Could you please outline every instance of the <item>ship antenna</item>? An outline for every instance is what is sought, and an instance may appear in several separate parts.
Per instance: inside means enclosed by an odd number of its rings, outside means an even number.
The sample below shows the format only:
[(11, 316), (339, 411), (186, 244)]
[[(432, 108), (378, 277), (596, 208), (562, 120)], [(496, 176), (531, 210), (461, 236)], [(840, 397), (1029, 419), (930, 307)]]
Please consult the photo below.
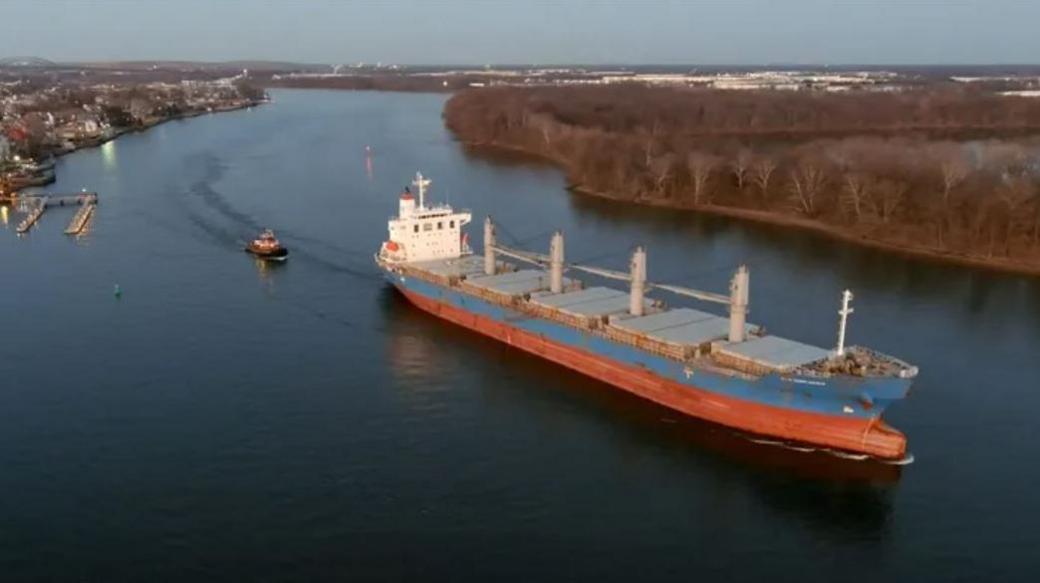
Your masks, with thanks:
[(421, 172), (417, 172), (416, 177), (413, 183), (418, 189), (419, 199), (419, 209), (425, 209), (424, 201), (426, 188), (431, 184), (431, 180), (424, 178)]
[(845, 339), (847, 322), (848, 316), (855, 311), (850, 307), (850, 303), (854, 296), (850, 290), (846, 289), (842, 295), (842, 307), (838, 313), (840, 316), (838, 336), (838, 343), (834, 354), (839, 357), (845, 355)]

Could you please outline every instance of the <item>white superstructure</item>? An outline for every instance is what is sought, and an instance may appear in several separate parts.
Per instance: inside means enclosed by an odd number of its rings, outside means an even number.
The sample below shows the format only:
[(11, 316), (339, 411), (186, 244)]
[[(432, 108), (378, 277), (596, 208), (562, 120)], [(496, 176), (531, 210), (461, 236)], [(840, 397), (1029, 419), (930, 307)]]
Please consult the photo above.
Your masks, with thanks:
[(461, 228), (470, 222), (471, 214), (465, 211), (457, 212), (448, 204), (425, 205), (426, 192), (432, 181), (417, 173), (413, 183), (418, 193), (418, 201), (408, 188), (400, 195), (398, 216), (388, 221), (389, 239), (383, 243), (378, 257), (386, 262), (401, 263), (460, 257), (472, 253)]

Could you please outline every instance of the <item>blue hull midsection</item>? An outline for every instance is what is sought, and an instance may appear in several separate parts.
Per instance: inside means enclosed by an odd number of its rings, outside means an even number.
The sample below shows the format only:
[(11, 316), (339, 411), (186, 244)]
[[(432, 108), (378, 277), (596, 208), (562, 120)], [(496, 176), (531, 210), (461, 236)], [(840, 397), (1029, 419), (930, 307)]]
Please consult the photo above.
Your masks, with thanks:
[(773, 374), (757, 377), (724, 374), (653, 354), (632, 346), (556, 322), (534, 317), (456, 290), (386, 270), (386, 279), (396, 287), (546, 338), (560, 344), (581, 349), (612, 361), (648, 370), (658, 376), (686, 386), (749, 402), (797, 411), (849, 418), (873, 419), (879, 417), (890, 404), (905, 397), (911, 383), (911, 379), (836, 376), (814, 377)]

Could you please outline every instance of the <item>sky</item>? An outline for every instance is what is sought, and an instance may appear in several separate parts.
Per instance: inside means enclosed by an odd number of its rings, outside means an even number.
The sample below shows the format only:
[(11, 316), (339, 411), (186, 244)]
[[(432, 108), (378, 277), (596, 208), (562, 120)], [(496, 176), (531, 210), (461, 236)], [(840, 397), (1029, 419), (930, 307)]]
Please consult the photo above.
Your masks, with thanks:
[(777, 64), (1003, 64), (1040, 62), (1040, 0), (709, 0), (531, 0), (510, 2), (491, 0), (279, 0), (0, 0), (0, 57), (37, 56), (60, 62), (122, 60), (273, 60), (316, 63), (457, 64), (566, 64), (570, 63), (750, 65)]

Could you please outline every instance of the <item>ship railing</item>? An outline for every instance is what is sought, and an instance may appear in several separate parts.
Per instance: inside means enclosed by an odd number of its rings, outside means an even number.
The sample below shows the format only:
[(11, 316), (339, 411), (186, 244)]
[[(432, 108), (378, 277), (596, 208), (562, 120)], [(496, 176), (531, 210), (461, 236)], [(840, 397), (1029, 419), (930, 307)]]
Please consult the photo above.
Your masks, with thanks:
[(794, 368), (791, 372), (806, 376), (828, 377), (838, 374), (866, 377), (885, 377), (914, 378), (919, 373), (916, 367), (896, 358), (867, 347), (859, 346), (848, 346), (842, 356), (835, 355)]

